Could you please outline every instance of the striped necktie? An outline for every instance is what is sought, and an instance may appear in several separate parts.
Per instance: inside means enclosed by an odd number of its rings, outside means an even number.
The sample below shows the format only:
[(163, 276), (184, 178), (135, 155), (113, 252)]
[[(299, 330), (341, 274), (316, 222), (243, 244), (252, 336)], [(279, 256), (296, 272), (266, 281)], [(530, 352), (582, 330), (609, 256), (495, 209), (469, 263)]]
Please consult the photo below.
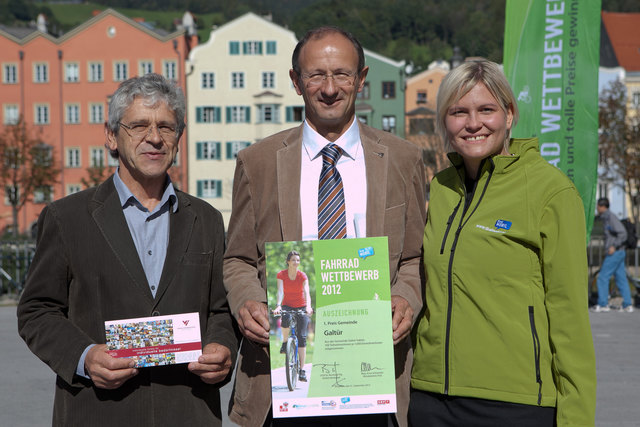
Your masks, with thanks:
[(341, 177), (336, 167), (337, 162), (342, 154), (342, 149), (332, 142), (324, 147), (321, 152), (323, 161), (322, 169), (319, 182), (318, 199), (318, 235), (319, 239), (331, 239), (346, 238), (346, 218), (343, 185)]

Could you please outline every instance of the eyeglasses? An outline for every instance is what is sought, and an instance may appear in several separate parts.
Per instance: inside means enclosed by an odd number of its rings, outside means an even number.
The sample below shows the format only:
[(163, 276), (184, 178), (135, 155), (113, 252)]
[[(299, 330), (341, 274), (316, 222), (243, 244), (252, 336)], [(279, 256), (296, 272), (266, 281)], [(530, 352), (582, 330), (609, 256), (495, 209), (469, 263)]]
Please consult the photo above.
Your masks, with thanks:
[(331, 77), (336, 85), (343, 86), (353, 85), (357, 73), (337, 72), (339, 73), (327, 74), (321, 73), (301, 74), (301, 77), (306, 80), (308, 86), (313, 87), (321, 86), (327, 79)]
[(165, 141), (171, 141), (176, 139), (177, 135), (176, 128), (173, 126), (162, 124), (157, 125), (151, 124), (139, 124), (127, 125), (121, 122), (118, 122), (119, 125), (123, 127), (132, 138), (142, 139), (151, 133), (151, 129), (155, 126), (161, 138)]

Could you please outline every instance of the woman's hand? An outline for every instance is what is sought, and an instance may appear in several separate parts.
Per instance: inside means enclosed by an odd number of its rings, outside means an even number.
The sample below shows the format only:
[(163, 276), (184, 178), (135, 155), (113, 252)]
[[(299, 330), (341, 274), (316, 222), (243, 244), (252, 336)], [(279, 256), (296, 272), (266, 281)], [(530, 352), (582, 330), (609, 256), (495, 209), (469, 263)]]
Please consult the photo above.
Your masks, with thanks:
[(313, 314), (313, 310), (311, 306), (309, 304), (306, 308), (306, 312), (308, 316), (311, 316)]
[(281, 305), (279, 305), (271, 312), (275, 315), (277, 315), (281, 314), (282, 310)]

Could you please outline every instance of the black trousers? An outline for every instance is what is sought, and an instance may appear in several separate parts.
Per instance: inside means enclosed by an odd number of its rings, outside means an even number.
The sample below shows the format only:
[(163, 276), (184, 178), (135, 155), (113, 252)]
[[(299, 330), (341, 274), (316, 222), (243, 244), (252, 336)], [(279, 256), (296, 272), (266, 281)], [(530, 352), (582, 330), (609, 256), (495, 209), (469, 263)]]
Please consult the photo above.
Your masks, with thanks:
[[(292, 315), (285, 312), (282, 317), (281, 327), (288, 328), (290, 327), (291, 319), (292, 316), (295, 316), (296, 320), (296, 335), (298, 339), (298, 347), (306, 347), (307, 341), (308, 330), (308, 326), (310, 321), (310, 317), (306, 314), (296, 314)], [(286, 305), (281, 307), (284, 310), (302, 310), (306, 307), (291, 307)]]
[(289, 418), (271, 419), (271, 411), (264, 426), (277, 427), (299, 427), (303, 426), (316, 427), (393, 427), (395, 424), (395, 418), (388, 414), (353, 415), (314, 417), (303, 417)]
[(498, 401), (464, 397), (450, 396), (435, 393), (431, 393), (412, 389), (410, 398), (409, 413), (409, 424), (413, 427), (423, 426), (430, 427), (555, 427), (556, 408), (520, 404)]

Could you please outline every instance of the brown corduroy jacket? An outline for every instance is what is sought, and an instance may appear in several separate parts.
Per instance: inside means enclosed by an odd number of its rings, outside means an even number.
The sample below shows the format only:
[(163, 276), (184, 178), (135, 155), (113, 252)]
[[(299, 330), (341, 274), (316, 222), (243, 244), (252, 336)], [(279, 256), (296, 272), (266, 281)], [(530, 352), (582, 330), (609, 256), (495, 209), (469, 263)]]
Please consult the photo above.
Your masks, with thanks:
[[(234, 181), (232, 214), (228, 231), (228, 243), (224, 263), (224, 281), (231, 310), (234, 316), (247, 300), (266, 302), (266, 286), (264, 244), (270, 241), (296, 241), (302, 238), (302, 222), (300, 210), (300, 190), (302, 125), (269, 137), (241, 151), (238, 155)], [(388, 236), (391, 285), (391, 295), (405, 298), (414, 310), (414, 321), (423, 304), (420, 272), (422, 239), (425, 223), (425, 185), (422, 158), (419, 148), (391, 134), (360, 124), (360, 135), (365, 158), (367, 190), (366, 237)], [(245, 338), (242, 343), (237, 369), (235, 386), (230, 408), (230, 419), (242, 426), (262, 426), (271, 405), (269, 349)], [(395, 346), (396, 388), (398, 399), (398, 419), (400, 426), (406, 426), (409, 395), (409, 383), (412, 360), (411, 342), (408, 338)]]

